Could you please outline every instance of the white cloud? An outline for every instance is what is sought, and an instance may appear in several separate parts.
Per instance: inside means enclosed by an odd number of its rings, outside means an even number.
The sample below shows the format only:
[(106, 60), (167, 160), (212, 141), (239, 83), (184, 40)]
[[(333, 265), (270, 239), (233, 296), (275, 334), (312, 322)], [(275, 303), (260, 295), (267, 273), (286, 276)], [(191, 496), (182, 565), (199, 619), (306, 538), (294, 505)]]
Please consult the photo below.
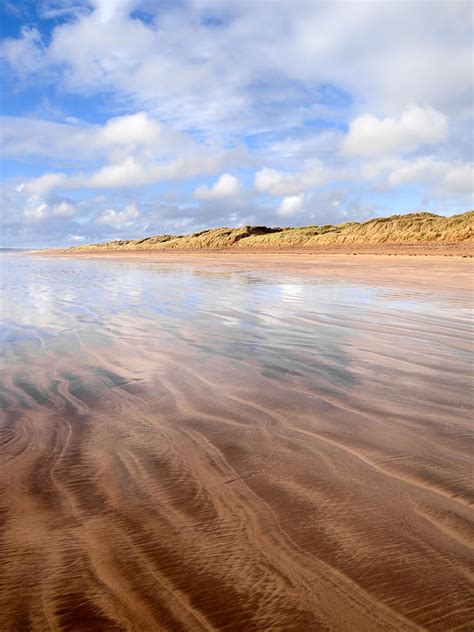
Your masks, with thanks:
[(332, 171), (318, 161), (314, 160), (309, 162), (304, 170), (296, 173), (282, 172), (275, 169), (265, 167), (255, 174), (255, 186), (258, 191), (276, 196), (294, 194), (327, 183), (333, 175)]
[(388, 183), (392, 186), (415, 183), (430, 183), (432, 187), (440, 193), (454, 195), (470, 193), (473, 191), (473, 168), (471, 164), (456, 162), (452, 163), (428, 157), (426, 158), (421, 158), (411, 161), (403, 161), (393, 166), (388, 175)]
[(123, 210), (119, 211), (112, 209), (106, 209), (95, 220), (97, 224), (105, 224), (119, 230), (124, 228), (128, 228), (134, 225), (136, 220), (141, 216), (136, 204), (133, 203), (126, 206)]
[(54, 216), (65, 217), (71, 217), (77, 214), (77, 206), (67, 201), (63, 201), (53, 205), (52, 209), (52, 213)]
[(69, 218), (78, 214), (79, 210), (78, 205), (69, 200), (59, 200), (53, 201), (45, 199), (38, 195), (30, 195), (26, 200), (24, 207), (23, 214), (25, 221), (30, 222), (42, 222), (47, 219), (52, 217)]
[(87, 177), (83, 177), (81, 185), (85, 187), (96, 188), (127, 187), (128, 186), (145, 184), (149, 177), (150, 169), (139, 163), (133, 157), (129, 157), (120, 163), (106, 166)]
[(44, 69), (50, 63), (47, 57), (47, 51), (44, 47), (40, 33), (37, 28), (33, 27), (23, 26), (21, 30), (21, 36), (18, 38), (10, 38), (5, 40), (2, 44), (0, 50), (0, 56), (8, 62), (20, 76), (26, 76)]
[(211, 155), (208, 153), (196, 152), (185, 157), (172, 159), (166, 162), (140, 161), (132, 156), (126, 158), (120, 162), (107, 165), (92, 173), (79, 173), (69, 176), (62, 173), (48, 173), (20, 184), (25, 192), (37, 195), (44, 195), (54, 190), (104, 189), (133, 187), (167, 181), (185, 179), (198, 175), (215, 172), (223, 165), (227, 157), (232, 158), (232, 153)]
[(141, 111), (134, 114), (110, 118), (103, 126), (95, 125), (87, 125), (78, 121), (67, 124), (38, 119), (7, 116), (0, 116), (0, 124), (2, 128), (2, 143), (4, 155), (10, 157), (41, 156), (65, 160), (97, 160), (105, 157), (111, 160), (118, 160), (132, 154), (156, 157), (166, 155), (170, 152), (187, 152), (197, 144), (185, 135), (175, 132), (158, 122), (146, 112)]
[(473, 185), (474, 184), (473, 179), (474, 172), (472, 164), (458, 164), (456, 165), (452, 165), (445, 175), (443, 184), (442, 186), (447, 190), (455, 194), (458, 193), (473, 193), (474, 188)]
[(430, 156), (425, 156), (412, 159), (387, 158), (376, 161), (368, 161), (361, 170), (361, 177), (379, 184), (383, 187), (394, 187), (413, 184), (427, 188), (431, 195), (444, 196), (459, 196), (460, 201), (473, 191), (473, 164), (461, 161), (449, 161)]
[(35, 195), (43, 195), (54, 189), (64, 186), (68, 182), (68, 178), (65, 174), (59, 173), (48, 173), (36, 178), (35, 178), (20, 185), (21, 189), (28, 193)]
[(278, 215), (285, 217), (294, 215), (299, 212), (303, 209), (304, 200), (303, 195), (296, 195), (292, 196), (288, 196), (284, 197), (279, 206), (277, 210)]
[[(85, 167), (100, 161), (102, 165), (93, 171), (77, 171), (72, 173), (50, 172), (20, 184), (26, 192), (36, 195), (44, 195), (56, 189), (107, 188), (131, 187), (211, 173), (223, 167), (243, 164), (247, 159), (247, 152), (243, 146), (223, 150), (213, 144), (194, 141), (189, 135), (174, 131), (159, 123), (144, 111), (135, 114), (111, 118), (102, 126), (69, 125), (15, 117), (1, 117), (4, 128), (3, 146), (5, 155), (12, 157), (35, 156), (47, 156), (55, 160), (63, 160), (67, 166), (69, 161), (81, 164)], [(233, 176), (226, 173), (209, 194), (214, 197), (229, 195), (237, 191), (239, 181)]]
[[(22, 161), (27, 175), (6, 182), (16, 201), (3, 212), (11, 226), (22, 216), (33, 234), (58, 237), (77, 234), (102, 239), (132, 222), (134, 233), (148, 230), (202, 228), (221, 222), (271, 223), (279, 212), (299, 219), (328, 218), (342, 207), (350, 220), (358, 207), (365, 217), (391, 207), (390, 187), (410, 187), (414, 209), (429, 195), (438, 196), (432, 208), (442, 208), (449, 195), (452, 210), (461, 212), (471, 185), (471, 167), (467, 164), (471, 151), (471, 2), (413, 2), (407, 12), (401, 2), (310, 2), (299, 0), (275, 0), (271, 6), (265, 2), (198, 0), (160, 4), (146, 0), (48, 0), (40, 5), (39, 13), (55, 20), (45, 36), (35, 27), (24, 27), (17, 38), (6, 38), (0, 45), (0, 57), (12, 72), (4, 74), (10, 90), (26, 89), (17, 102), (25, 117), (2, 116), (2, 155)], [(168, 221), (131, 216), (125, 187), (143, 187), (140, 196), (159, 195), (148, 186), (168, 181), (160, 190)], [(189, 200), (188, 188), (170, 182), (212, 174), (218, 181), (193, 191), (200, 204)], [(90, 189), (104, 190), (103, 199), (89, 206), (55, 197), (54, 191), (76, 191), (86, 202)], [(242, 168), (255, 170), (255, 189), (241, 194)], [(41, 90), (54, 97), (54, 103), (34, 101)], [(80, 112), (103, 124), (75, 119)], [(70, 95), (86, 96), (77, 109)], [(339, 208), (330, 205), (335, 199), (344, 201)], [(39, 177), (29, 177), (40, 164)], [(232, 213), (230, 217), (228, 199), (232, 194)], [(76, 219), (82, 212), (80, 232)]]
[[(413, 2), (408, 12), (398, 2), (327, 3), (280, 0), (270, 9), (268, 3), (230, 0), (223, 4), (208, 0), (166, 4), (157, 8), (150, 2), (146, 8), (153, 14), (146, 22), (129, 14), (136, 3), (123, 0), (94, 1), (94, 11), (80, 13), (55, 27), (48, 47), (42, 43), (38, 33), (33, 30), (24, 31), (19, 38), (5, 40), (2, 55), (17, 72), (34, 74), (41, 66), (60, 74), (62, 88), (80, 91), (113, 91), (122, 97), (131, 98), (135, 104), (150, 104), (163, 119), (176, 121), (181, 128), (193, 125), (212, 129), (252, 124), (268, 125), (268, 111), (255, 107), (262, 95), (257, 88), (259, 78), (277, 77), (280, 90), (297, 82), (309, 87), (319, 83), (336, 85), (355, 96), (357, 102), (369, 104), (369, 111), (379, 111), (388, 107), (397, 114), (410, 102), (427, 103), (447, 113), (469, 109), (471, 102), (471, 2)], [(298, 115), (280, 99), (288, 124)], [(214, 15), (221, 19), (217, 26), (207, 18)]]
[(398, 120), (391, 117), (379, 119), (370, 114), (359, 115), (350, 123), (349, 130), (343, 144), (343, 152), (348, 155), (372, 156), (379, 155), (384, 155), (415, 150), (419, 147), (445, 140), (447, 136), (447, 121), (445, 116), (431, 107), (421, 107), (412, 105), (405, 108)]
[(325, 130), (314, 133), (310, 130), (300, 130), (297, 136), (288, 135), (282, 140), (278, 140), (270, 144), (267, 148), (268, 153), (278, 158), (293, 160), (297, 160), (301, 159), (305, 160), (313, 158), (317, 156), (321, 158), (321, 156), (329, 157), (333, 156), (340, 147), (343, 136), (342, 132), (333, 130)]
[(32, 196), (27, 199), (24, 211), (24, 217), (26, 221), (41, 221), (45, 219), (48, 215), (48, 206), (46, 202), (37, 196)]
[(92, 0), (92, 3), (95, 7), (95, 14), (98, 20), (102, 23), (109, 23), (120, 18), (126, 17), (137, 4), (137, 0)]
[(240, 185), (239, 181), (236, 177), (229, 174), (223, 174), (211, 188), (205, 185), (200, 186), (194, 191), (193, 198), (200, 200), (208, 200), (231, 197), (239, 193), (240, 189)]
[(108, 146), (119, 145), (151, 145), (156, 144), (160, 136), (161, 126), (155, 121), (151, 120), (145, 112), (139, 112), (132, 115), (116, 117), (108, 120), (104, 127), (100, 131), (97, 136), (100, 145)]

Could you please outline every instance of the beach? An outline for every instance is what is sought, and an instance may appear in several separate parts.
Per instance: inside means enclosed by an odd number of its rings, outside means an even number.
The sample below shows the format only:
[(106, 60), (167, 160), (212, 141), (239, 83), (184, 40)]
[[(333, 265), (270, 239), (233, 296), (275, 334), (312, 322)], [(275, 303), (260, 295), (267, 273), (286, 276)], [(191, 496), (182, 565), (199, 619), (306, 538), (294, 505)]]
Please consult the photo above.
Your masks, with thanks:
[(0, 103), (0, 632), (474, 632), (474, 278), (472, 1), (401, 2), (300, 0), (6, 0), (0, 3), (0, 60), (4, 96)]
[(346, 247), (328, 252), (317, 250), (277, 250), (273, 251), (253, 249), (243, 252), (236, 249), (209, 251), (184, 250), (180, 251), (90, 251), (76, 252), (58, 249), (36, 252), (40, 256), (49, 257), (138, 262), (187, 268), (195, 266), (226, 271), (238, 271), (265, 270), (282, 273), (287, 272), (317, 278), (344, 279), (361, 283), (417, 289), (434, 289), (442, 294), (453, 292), (469, 299), (474, 291), (472, 248), (462, 247), (458, 254), (449, 254), (458, 247), (453, 244), (452, 249), (444, 247), (431, 249), (424, 246), (404, 249), (400, 247), (390, 248), (385, 246), (365, 252), (364, 248)]
[(473, 501), (472, 464), (472, 258), (368, 254), (176, 253), (162, 252), (40, 257), (20, 255), (2, 258), (5, 286), (11, 299), (3, 310), (1, 460), (2, 464), (0, 630), (319, 630), (348, 631), (471, 630), (474, 613), (472, 594)]

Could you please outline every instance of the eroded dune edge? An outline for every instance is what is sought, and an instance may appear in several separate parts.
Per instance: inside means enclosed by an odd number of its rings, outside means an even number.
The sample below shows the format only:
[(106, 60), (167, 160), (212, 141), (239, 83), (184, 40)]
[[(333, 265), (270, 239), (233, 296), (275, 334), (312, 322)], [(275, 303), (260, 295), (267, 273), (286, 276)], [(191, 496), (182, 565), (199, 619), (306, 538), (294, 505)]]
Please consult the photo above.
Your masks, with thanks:
[(176, 251), (216, 251), (229, 250), (262, 252), (284, 250), (291, 251), (304, 249), (322, 253), (344, 253), (348, 252), (402, 254), (437, 254), (459, 256), (471, 256), (474, 252), (474, 210), (450, 218), (424, 212), (373, 219), (362, 223), (350, 222), (339, 225), (288, 227), (245, 226), (238, 228), (216, 228), (186, 235), (161, 235), (132, 240), (118, 240), (54, 250), (49, 252), (82, 254), (93, 253)]

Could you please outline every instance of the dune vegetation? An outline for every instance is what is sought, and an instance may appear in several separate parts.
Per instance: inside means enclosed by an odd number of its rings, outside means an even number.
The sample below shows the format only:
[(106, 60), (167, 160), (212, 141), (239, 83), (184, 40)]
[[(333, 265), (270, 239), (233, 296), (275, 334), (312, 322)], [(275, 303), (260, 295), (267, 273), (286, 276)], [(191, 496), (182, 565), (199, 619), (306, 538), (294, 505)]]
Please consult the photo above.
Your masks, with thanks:
[(199, 250), (204, 249), (254, 248), (265, 249), (312, 247), (332, 245), (371, 244), (401, 245), (414, 244), (473, 244), (474, 210), (450, 217), (446, 217), (424, 212), (373, 219), (363, 222), (349, 222), (337, 225), (290, 227), (245, 226), (237, 228), (216, 228), (186, 235), (160, 235), (134, 240), (119, 240), (73, 247), (67, 250), (82, 252), (95, 251)]

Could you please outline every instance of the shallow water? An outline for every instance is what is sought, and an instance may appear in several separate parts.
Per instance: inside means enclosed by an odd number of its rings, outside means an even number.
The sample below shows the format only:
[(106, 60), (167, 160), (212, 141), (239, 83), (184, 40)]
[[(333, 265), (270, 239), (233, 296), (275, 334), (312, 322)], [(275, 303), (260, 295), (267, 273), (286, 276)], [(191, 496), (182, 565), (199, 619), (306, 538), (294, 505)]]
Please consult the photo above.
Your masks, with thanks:
[(468, 599), (472, 536), (472, 452), (469, 445), (472, 367), (471, 313), (465, 297), (393, 288), (266, 270), (231, 271), (197, 264), (168, 264), (2, 255), (0, 262), (2, 447), (3, 578), (0, 608), (0, 630), (202, 630), (356, 630), (469, 629), (474, 611)]

